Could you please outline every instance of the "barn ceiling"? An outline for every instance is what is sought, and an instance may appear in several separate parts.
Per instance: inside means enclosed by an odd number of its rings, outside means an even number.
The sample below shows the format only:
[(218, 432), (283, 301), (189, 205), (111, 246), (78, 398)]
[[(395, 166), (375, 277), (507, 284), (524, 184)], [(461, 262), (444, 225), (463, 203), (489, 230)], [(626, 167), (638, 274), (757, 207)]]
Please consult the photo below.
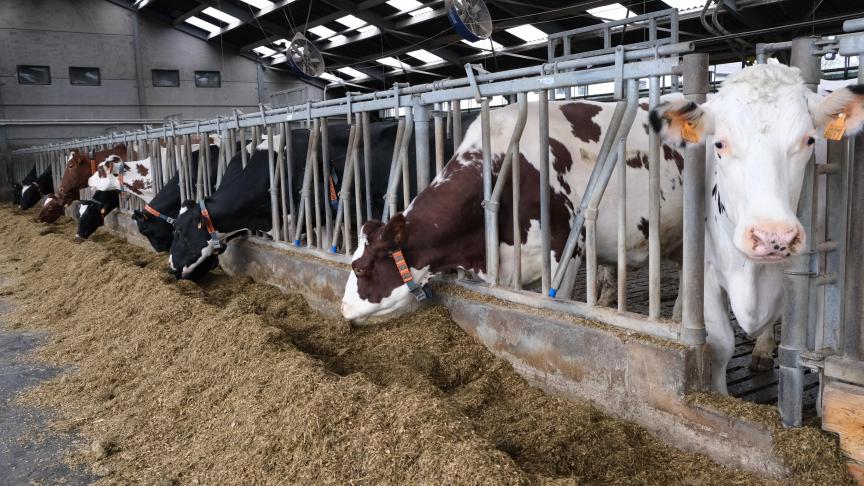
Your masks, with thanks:
[[(710, 53), (712, 63), (739, 61), (753, 55), (753, 43), (788, 40), (800, 35), (841, 33), (843, 20), (864, 16), (864, 3), (846, 0), (725, 0), (715, 14), (720, 29), (710, 23), (716, 7), (712, 3), (702, 17), (704, 0), (646, 0), (613, 2), (608, 0), (485, 0), (493, 19), (494, 31), (490, 39), (473, 44), (463, 40), (450, 26), (442, 0), (107, 0), (151, 17), (160, 19), (187, 33), (254, 59), (273, 69), (288, 69), (283, 52), (287, 44), (298, 31), (317, 43), (327, 63), (326, 83), (340, 81), (371, 89), (383, 89), (397, 82), (424, 83), (444, 78), (465, 76), (464, 63), (480, 63), (490, 70), (503, 70), (539, 64), (548, 58), (545, 35), (673, 7), (679, 8), (681, 40), (695, 40), (698, 51)], [(627, 43), (642, 41), (646, 34), (643, 29), (631, 28), (620, 34)], [(602, 47), (602, 38), (587, 37), (579, 41), (578, 48), (590, 50)]]

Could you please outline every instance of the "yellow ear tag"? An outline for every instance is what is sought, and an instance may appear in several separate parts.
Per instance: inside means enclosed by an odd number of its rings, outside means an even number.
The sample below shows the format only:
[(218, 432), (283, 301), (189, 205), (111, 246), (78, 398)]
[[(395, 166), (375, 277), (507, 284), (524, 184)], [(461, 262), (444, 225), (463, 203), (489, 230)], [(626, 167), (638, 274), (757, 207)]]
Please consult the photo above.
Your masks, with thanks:
[(826, 139), (836, 141), (842, 138), (846, 129), (846, 113), (840, 113), (828, 125), (825, 129), (824, 134)]
[(694, 125), (688, 121), (684, 121), (681, 133), (683, 139), (688, 142), (693, 143), (698, 143), (700, 139), (699, 135), (696, 131)]

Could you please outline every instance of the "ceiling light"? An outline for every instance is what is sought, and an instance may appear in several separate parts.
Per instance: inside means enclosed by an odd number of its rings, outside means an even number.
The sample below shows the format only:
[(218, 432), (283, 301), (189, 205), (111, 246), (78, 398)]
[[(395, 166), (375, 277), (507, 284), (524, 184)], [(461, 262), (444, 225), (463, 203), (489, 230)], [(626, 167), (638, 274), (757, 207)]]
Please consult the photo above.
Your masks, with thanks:
[(464, 39), (460, 41), (476, 49), (482, 50), (486, 51), (499, 50), (503, 49), (503, 45), (491, 39), (483, 39), (472, 42)]
[(270, 56), (276, 53), (277, 51), (265, 46), (261, 46), (253, 49), (253, 51), (264, 57)]
[(186, 19), (185, 22), (201, 29), (207, 31), (211, 33), (218, 32), (221, 28), (217, 26), (198, 17), (193, 16)]
[(239, 23), (239, 19), (226, 13), (216, 9), (212, 7), (208, 7), (202, 11), (202, 13), (226, 23), (231, 24), (235, 23)]
[(386, 2), (387, 4), (403, 13), (419, 9), (419, 8), (423, 7), (423, 4), (416, 0), (390, 0)]
[(524, 25), (506, 29), (507, 32), (519, 38), (527, 43), (543, 41), (547, 41), (548, 35), (544, 32), (530, 24)]
[(444, 60), (440, 57), (428, 51), (423, 49), (413, 51), (407, 52), (407, 56), (408, 55), (428, 64), (443, 62)]
[(242, 2), (250, 5), (260, 10), (267, 8), (271, 8), (273, 6), (273, 2), (266, 0), (241, 0)]
[(366, 75), (359, 71), (353, 68), (349, 67), (343, 67), (336, 70), (343, 73), (349, 76), (354, 79), (366, 77)]
[(336, 34), (336, 32), (324, 26), (318, 26), (308, 29), (308, 32), (310, 32), (321, 38), (326, 38), (332, 36)]
[(335, 20), (339, 23), (349, 28), (356, 29), (365, 25), (366, 22), (352, 15), (348, 15)]

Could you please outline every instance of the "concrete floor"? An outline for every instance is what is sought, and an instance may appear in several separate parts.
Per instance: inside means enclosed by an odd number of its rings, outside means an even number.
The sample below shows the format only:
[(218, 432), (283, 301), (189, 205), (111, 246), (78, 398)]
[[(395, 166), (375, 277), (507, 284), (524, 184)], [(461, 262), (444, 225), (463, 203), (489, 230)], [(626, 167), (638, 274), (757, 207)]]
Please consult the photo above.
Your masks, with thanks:
[(9, 307), (0, 299), (0, 483), (4, 486), (42, 484), (84, 485), (93, 482), (96, 478), (83, 469), (72, 469), (62, 461), (64, 450), (74, 446), (75, 436), (68, 434), (61, 434), (49, 428), (50, 413), (36, 408), (22, 406), (15, 403), (15, 398), (21, 391), (57, 375), (60, 370), (20, 359), (38, 346), (43, 336), (35, 333), (6, 329), (3, 324), (3, 314)]

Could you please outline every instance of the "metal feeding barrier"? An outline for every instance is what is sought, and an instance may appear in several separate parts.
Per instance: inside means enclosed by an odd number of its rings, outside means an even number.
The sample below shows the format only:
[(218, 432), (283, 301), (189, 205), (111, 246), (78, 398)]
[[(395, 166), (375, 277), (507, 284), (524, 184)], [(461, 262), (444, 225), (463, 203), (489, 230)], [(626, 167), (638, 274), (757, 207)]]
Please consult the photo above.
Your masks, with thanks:
[[(682, 261), (680, 295), (682, 317), (679, 323), (661, 316), (661, 139), (651, 132), (648, 150), (648, 315), (636, 313), (628, 307), (627, 226), (628, 216), (627, 141), (640, 107), (640, 80), (647, 80), (648, 110), (659, 106), (664, 76), (671, 78), (671, 91), (678, 91), (678, 76), (683, 78), (683, 96), (697, 103), (705, 103), (709, 89), (707, 54), (692, 54), (693, 43), (678, 41), (678, 11), (668, 10), (548, 36), (548, 64), (493, 73), (477, 73), (466, 64), (466, 77), (413, 86), (397, 84), (388, 90), (271, 109), (214, 118), (15, 151), (14, 175), (20, 181), (33, 165), (52, 166), (58, 186), (68, 148), (91, 150), (126, 142), (130, 153), (152, 157), (157, 189), (177, 175), (182, 199), (203, 200), (223, 182), (229, 162), (239, 153), (244, 168), (264, 141), (270, 185), (271, 239), (313, 249), (325, 258), (338, 252), (348, 255), (357, 247), (361, 225), (373, 217), (374, 202), (383, 202), (382, 221), (411, 205), (412, 196), (424, 189), (446, 164), (445, 138), (449, 135), (455, 148), (462, 144), (462, 100), (478, 103), (482, 154), (482, 180), (487, 282), (459, 278), (456, 283), (478, 292), (522, 304), (559, 311), (681, 343), (702, 354), (706, 339), (703, 309), (706, 153), (703, 146), (689, 147), (684, 154)], [(785, 425), (800, 425), (804, 367), (810, 367), (830, 376), (854, 377), (864, 384), (864, 369), (860, 361), (861, 294), (852, 292), (864, 275), (864, 262), (847, 251), (864, 239), (864, 223), (847, 215), (864, 213), (864, 178), (851, 161), (864, 159), (864, 144), (851, 140), (821, 145), (805, 180), (799, 215), (811, 238), (811, 251), (795, 258), (787, 273), (787, 302), (780, 353), (780, 409)], [(521, 140), (534, 129), (540, 147), (549, 147), (550, 109), (556, 90), (566, 89), (565, 99), (571, 99), (571, 87), (613, 82), (614, 107), (585, 189), (574, 209), (569, 234), (557, 267), (551, 260), (550, 151), (540, 150), (539, 170), (540, 290), (522, 289), (522, 262), (519, 211), (513, 211), (513, 267), (508, 289), (499, 280), (501, 228), (499, 209), (508, 196), (517, 208), (522, 198)], [(618, 303), (615, 309), (598, 305), (597, 217), (609, 184), (616, 186), (617, 278)], [(807, 39), (756, 46), (760, 63), (777, 50), (792, 49), (792, 62), (812, 86), (819, 82), (819, 54), (862, 55), (864, 34), (854, 33), (832, 39)], [(516, 118), (506, 146), (492, 147), (490, 102), (501, 94), (514, 97)], [(395, 140), (386, 160), (373, 160), (371, 112), (395, 112)], [(613, 47), (612, 39), (628, 25), (637, 24), (646, 31), (646, 41)], [(387, 189), (382, 201), (372, 201), (372, 168), (387, 165)], [(604, 48), (582, 53), (572, 53), (573, 39), (601, 36)], [(586, 301), (570, 300), (583, 259), (585, 266)], [(348, 136), (343, 153), (335, 153), (333, 130), (342, 119)], [(539, 124), (528, 124), (529, 95), (536, 95)], [(295, 145), (301, 136), (306, 142), (306, 152), (296, 161)], [(209, 140), (220, 145), (218, 160), (210, 161)], [(847, 31), (864, 30), (864, 22), (847, 22)], [(197, 167), (192, 163), (194, 136), (199, 146)], [(341, 174), (334, 174), (336, 157), (345, 158)]]

